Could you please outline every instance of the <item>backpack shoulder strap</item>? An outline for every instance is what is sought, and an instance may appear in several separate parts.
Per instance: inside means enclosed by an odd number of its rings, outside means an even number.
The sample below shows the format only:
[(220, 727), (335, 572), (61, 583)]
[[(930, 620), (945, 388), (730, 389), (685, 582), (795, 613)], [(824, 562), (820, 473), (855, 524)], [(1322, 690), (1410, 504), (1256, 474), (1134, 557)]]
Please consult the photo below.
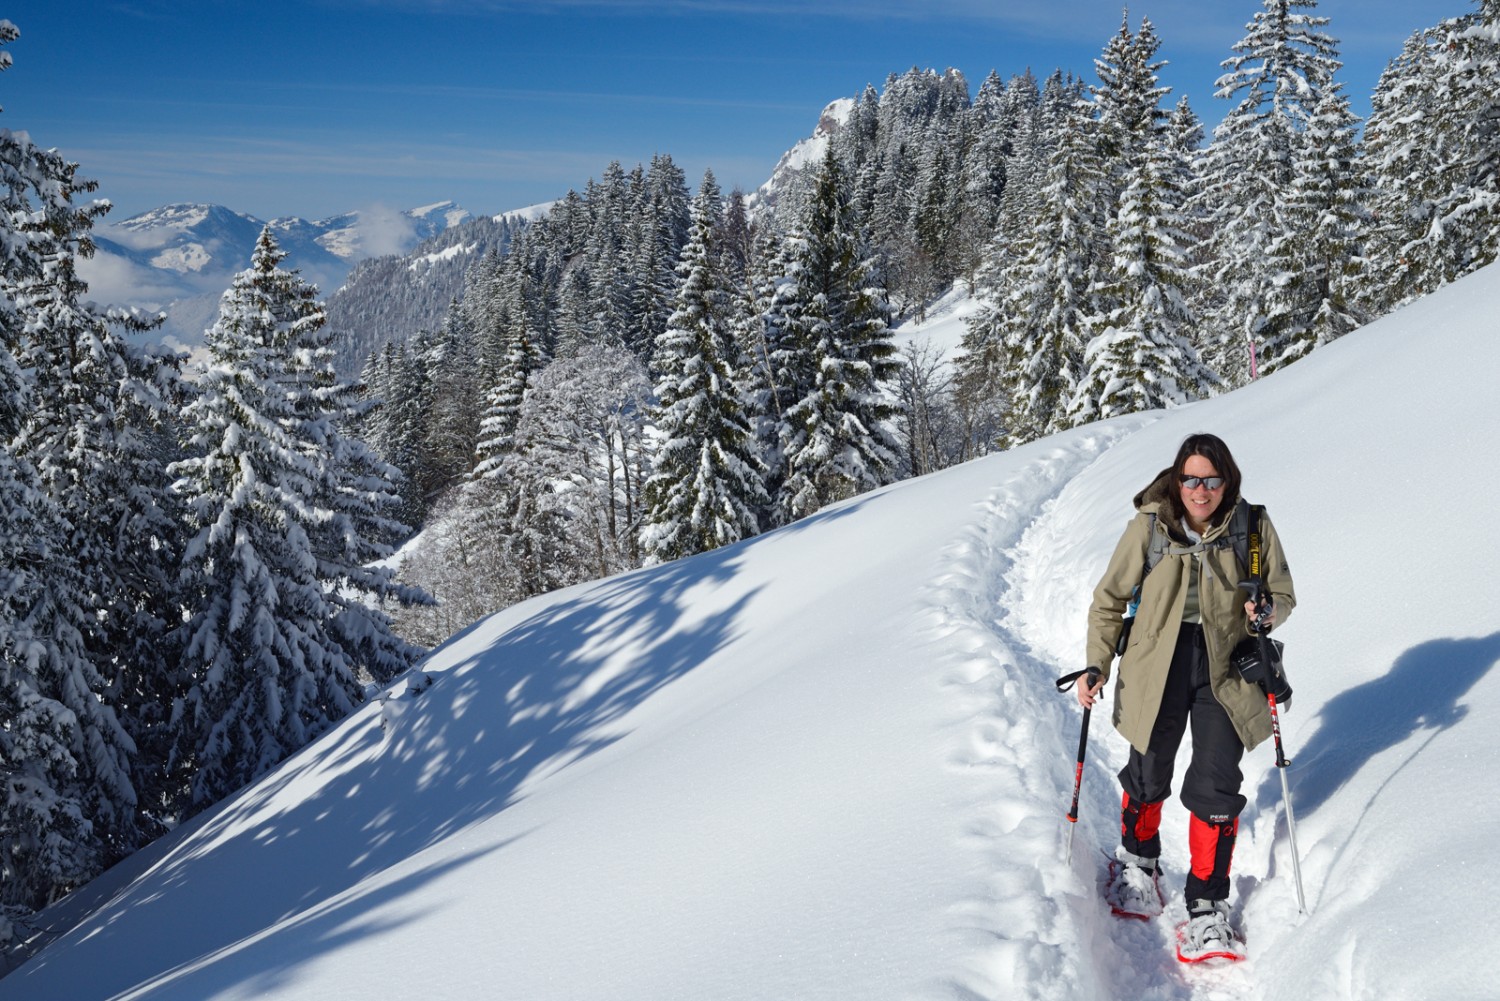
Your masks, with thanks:
[(1149, 519), (1148, 532), (1148, 545), (1142, 577), (1142, 581), (1161, 560), (1169, 548), (1170, 540), (1166, 532), (1158, 530), (1158, 515), (1153, 512), (1148, 515)]
[(1258, 524), (1263, 507), (1250, 505), (1241, 498), (1232, 512), (1227, 530), (1212, 542), (1201, 547), (1205, 549), (1232, 548), (1241, 566), (1249, 571), (1252, 560), (1259, 560), (1252, 553), (1252, 548), (1258, 551)]
[[(1243, 565), (1246, 569), (1249, 579), (1259, 581), (1263, 579), (1262, 555), (1262, 543), (1260, 529), (1260, 522), (1265, 507), (1258, 505), (1250, 505), (1241, 500), (1240, 508), (1244, 508), (1244, 518), (1243, 549), (1239, 548), (1240, 544), (1237, 539), (1237, 551)], [(1242, 515), (1238, 507), (1235, 513), (1236, 519)]]
[(1126, 613), (1126, 618), (1133, 618), (1139, 606), (1142, 589), (1145, 579), (1167, 552), (1170, 542), (1165, 531), (1158, 531), (1158, 515), (1152, 511), (1148, 516), (1148, 545), (1140, 581), (1134, 588)]

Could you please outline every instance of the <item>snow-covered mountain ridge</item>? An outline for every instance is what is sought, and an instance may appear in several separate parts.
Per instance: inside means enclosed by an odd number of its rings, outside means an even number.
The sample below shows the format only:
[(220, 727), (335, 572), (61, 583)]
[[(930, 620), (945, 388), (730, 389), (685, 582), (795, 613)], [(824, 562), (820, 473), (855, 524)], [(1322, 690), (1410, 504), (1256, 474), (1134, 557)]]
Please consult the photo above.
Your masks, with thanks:
[(114, 223), (107, 219), (95, 229), (96, 256), (82, 261), (79, 268), (94, 300), (165, 311), (169, 317), (161, 336), (166, 343), (190, 349), (200, 343), (203, 329), (211, 323), (218, 300), (235, 273), (247, 268), (257, 235), (268, 226), (297, 269), (328, 293), (340, 286), (354, 264), (369, 257), (407, 253), (423, 242), (473, 217), (467, 210), (447, 201), (403, 211), (372, 207), (311, 222), (294, 216), (267, 221), (218, 205), (182, 203), (165, 206)]
[(404, 252), (423, 240), (471, 217), (469, 212), (448, 201), (398, 213), (378, 208), (345, 213), (314, 222), (295, 217), (282, 217), (267, 222), (219, 205), (175, 203), (97, 228), (97, 241), (102, 249), (163, 270), (183, 272), (242, 270), (259, 232), (268, 225), (282, 247), (309, 256), (309, 264), (316, 267), (325, 255), (349, 262), (373, 255)]
[(763, 216), (773, 213), (784, 195), (802, 182), (803, 177), (821, 161), (833, 137), (847, 122), (855, 107), (853, 98), (839, 98), (825, 106), (811, 135), (797, 142), (780, 158), (771, 175), (747, 200), (747, 210), (754, 216)]
[[(48, 911), (57, 940), (0, 984), (0, 1000), (400, 997), (572, 999), (1245, 999), (1487, 998), (1494, 990), (1474, 950), (1500, 931), (1486, 849), (1500, 816), (1488, 762), (1500, 716), (1500, 589), (1491, 497), (1500, 486), (1492, 445), (1500, 431), (1491, 380), (1500, 356), (1492, 331), (1500, 268), (1489, 267), (1225, 398), (1091, 426), (875, 492), (732, 548), (537, 598), (472, 625), (422, 664), (432, 687), (413, 697), (408, 679), (253, 786)], [(1310, 915), (1296, 914), (1284, 809), (1268, 746), (1246, 756), (1246, 809), (1234, 871), (1234, 919), (1249, 936), (1250, 961), (1227, 971), (1181, 970), (1167, 949), (1172, 922), (1120, 923), (1097, 896), (1100, 853), (1116, 836), (1122, 742), (1096, 713), (1072, 866), (1061, 858), (1080, 714), (1051, 680), (1082, 665), (1084, 608), (1141, 487), (1196, 430), (1218, 432), (1235, 448), (1250, 499), (1269, 506), (1295, 572), (1300, 606), (1282, 631), (1296, 699), (1284, 722)], [(1167, 890), (1177, 893), (1186, 867), (1186, 817), (1174, 799), (1165, 815)]]

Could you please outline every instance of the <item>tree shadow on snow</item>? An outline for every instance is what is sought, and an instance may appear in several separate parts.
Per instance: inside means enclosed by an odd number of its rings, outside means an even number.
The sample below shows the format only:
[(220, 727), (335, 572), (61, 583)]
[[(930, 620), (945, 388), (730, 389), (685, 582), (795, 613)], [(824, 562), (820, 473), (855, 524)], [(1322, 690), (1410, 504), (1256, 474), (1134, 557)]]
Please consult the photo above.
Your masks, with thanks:
[[(1305, 749), (1287, 748), (1292, 761), (1296, 809), (1309, 815), (1324, 804), (1375, 756), (1425, 729), (1441, 733), (1466, 717), (1468, 708), (1459, 704), (1470, 689), (1500, 661), (1500, 632), (1480, 638), (1434, 640), (1418, 645), (1400, 656), (1385, 675), (1345, 691), (1327, 702), (1318, 714), (1319, 725)], [(1269, 773), (1259, 789), (1260, 802), (1270, 802), (1280, 798), (1279, 778)]]
[[(418, 919), (415, 905), (392, 906), (422, 886), (526, 836), (525, 831), (466, 839), (464, 851), (440, 849), (416, 865), (412, 856), (517, 804), (528, 779), (575, 765), (628, 735), (620, 721), (650, 696), (732, 644), (740, 634), (740, 619), (759, 589), (731, 597), (715, 593), (735, 578), (746, 543), (584, 587), (560, 600), (543, 598), (538, 611), (498, 635), (488, 647), (441, 673), (421, 696), (401, 698), (401, 713), (383, 730), (376, 708), (342, 725), (259, 783), (188, 826), (194, 832), (152, 874), (93, 913), (72, 934), (93, 938), (83, 954), (64, 949), (55, 962), (76, 964), (76, 955), (89, 955), (91, 972), (50, 971), (76, 984), (84, 996), (110, 996), (166, 977), (184, 996), (206, 996), (238, 986), (286, 983), (302, 965), (340, 947), (350, 927), (400, 940), (400, 928)], [(0, 982), (0, 996), (18, 987), (52, 960), (44, 952)], [(392, 878), (361, 884), (398, 864), (404, 868)], [(466, 633), (472, 643), (482, 624)]]

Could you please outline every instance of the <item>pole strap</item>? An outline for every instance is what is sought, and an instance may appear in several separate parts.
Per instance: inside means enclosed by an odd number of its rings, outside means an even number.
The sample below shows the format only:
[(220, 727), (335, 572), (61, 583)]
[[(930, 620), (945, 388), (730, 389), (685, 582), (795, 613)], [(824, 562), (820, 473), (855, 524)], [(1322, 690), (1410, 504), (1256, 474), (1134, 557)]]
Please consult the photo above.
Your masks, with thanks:
[(1097, 667), (1090, 667), (1068, 674), (1058, 679), (1055, 683), (1059, 692), (1066, 692), (1073, 688), (1077, 681), (1085, 675), (1091, 675), (1098, 676), (1101, 672)]

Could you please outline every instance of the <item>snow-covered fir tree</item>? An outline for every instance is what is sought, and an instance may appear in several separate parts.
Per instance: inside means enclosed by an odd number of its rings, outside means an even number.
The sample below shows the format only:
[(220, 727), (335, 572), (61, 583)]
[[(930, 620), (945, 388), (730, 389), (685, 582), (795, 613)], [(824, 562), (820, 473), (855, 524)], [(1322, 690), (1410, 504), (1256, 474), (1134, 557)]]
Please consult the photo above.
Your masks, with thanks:
[(1205, 396), (1219, 381), (1202, 361), (1190, 340), (1195, 319), (1181, 291), (1187, 282), (1178, 213), (1182, 200), (1178, 178), (1182, 161), (1170, 143), (1158, 142), (1149, 149), (1145, 160), (1132, 171), (1109, 226), (1111, 253), (1097, 293), (1107, 312), (1097, 318), (1083, 359), (1086, 369), (1070, 402), (1069, 422), (1076, 425), (1123, 414), (1183, 403)]
[(1454, 157), (1444, 167), (1450, 190), (1438, 203), (1426, 243), (1447, 243), (1452, 249), (1453, 271), (1443, 277), (1449, 281), (1496, 259), (1500, 251), (1500, 92), (1495, 85), (1500, 78), (1500, 0), (1477, 0), (1478, 11), (1447, 25), (1448, 41), (1439, 52), (1440, 100), (1447, 113)]
[(291, 428), (316, 471), (311, 498), (314, 513), (307, 526), (318, 579), (324, 591), (328, 635), (362, 680), (387, 681), (409, 668), (425, 652), (396, 635), (387, 604), (424, 604), (432, 600), (422, 590), (397, 583), (394, 570), (383, 562), (411, 530), (400, 519), (402, 474), (363, 440), (349, 433), (376, 404), (364, 396), (362, 385), (339, 378), (334, 369), (330, 330), (323, 323), (298, 325), (282, 382), (284, 395), (296, 405), (296, 422)]
[(1263, 9), (1255, 14), (1216, 83), (1216, 97), (1239, 101), (1216, 129), (1204, 162), (1202, 205), (1212, 239), (1212, 259), (1205, 269), (1205, 321), (1223, 337), (1209, 360), (1230, 385), (1237, 385), (1259, 369), (1256, 357), (1266, 341), (1280, 338), (1270, 300), (1272, 290), (1290, 278), (1271, 269), (1271, 242), (1283, 237), (1305, 241), (1309, 233), (1287, 233), (1287, 204), (1291, 200), (1297, 162), (1310, 154), (1308, 128), (1340, 66), (1336, 41), (1324, 31), (1329, 19), (1306, 12), (1316, 7), (1316, 0), (1263, 0)]
[(692, 206), (690, 234), (678, 270), (681, 279), (675, 310), (658, 342), (652, 365), (657, 373), (655, 421), (660, 439), (644, 494), (646, 516), (641, 540), (649, 558), (662, 562), (730, 544), (759, 532), (758, 513), (768, 502), (738, 376), (742, 366), (728, 315), (734, 301), (717, 236), (721, 223), (721, 194), (711, 172), (706, 173)]
[[(89, 249), (88, 227), (105, 206), (73, 201), (93, 186), (76, 176), (77, 165), (34, 145), (24, 133), (0, 130), (0, 946), (9, 945), (19, 921), (89, 878), (133, 846), (137, 799), (128, 758), (135, 749), (113, 706), (112, 677), (90, 655), (101, 603), (73, 552), (75, 520), (45, 488), (64, 485), (73, 470), (92, 485), (108, 472), (92, 465), (93, 456), (69, 453), (73, 429), (56, 429), (51, 414), (86, 420), (87, 392), (63, 390), (56, 375), (70, 362), (91, 375), (112, 360), (94, 355), (87, 333), (111, 335), (103, 318), (80, 303), (73, 258)], [(63, 358), (42, 358), (42, 346), (53, 334), (50, 323), (65, 324), (58, 337), (78, 335)], [(0, 45), (20, 35), (9, 21), (0, 21)], [(48, 464), (45, 478), (30, 458), (40, 452)], [(0, 70), (10, 65), (9, 53), (0, 53)], [(103, 572), (111, 576), (121, 568), (114, 560)], [(126, 609), (109, 608), (107, 615), (127, 615)], [(47, 366), (38, 386), (36, 364)], [(65, 444), (42, 450), (55, 439)]]
[[(730, 322), (741, 366), (736, 378), (745, 397), (747, 414), (755, 441), (754, 452), (762, 463), (763, 484), (769, 498), (774, 500), (782, 480), (784, 465), (781, 458), (778, 424), (790, 401), (790, 393), (781, 389), (772, 355), (771, 326), (774, 316), (772, 305), (787, 269), (786, 258), (787, 245), (778, 231), (767, 225), (757, 233), (752, 257), (741, 287), (735, 293)], [(776, 522), (769, 502), (759, 513), (762, 529)]]
[(423, 373), (422, 445), (425, 469), (431, 480), (420, 487), (432, 498), (469, 477), (474, 466), (484, 409), (481, 361), (473, 319), (464, 309), (450, 309), (440, 329), (433, 334), (417, 357)]
[[(338, 620), (350, 610), (346, 602), (330, 600), (329, 587), (350, 583), (364, 591), (379, 586), (349, 567), (349, 561), (379, 549), (358, 534), (369, 527), (371, 494), (388, 495), (389, 483), (350, 481), (350, 474), (382, 472), (380, 467), (337, 440), (338, 401), (348, 388), (328, 383), (323, 352), (324, 314), (313, 287), (280, 265), (285, 256), (266, 230), (257, 244), (250, 268), (236, 276), (205, 339), (211, 362), (199, 380), (200, 395), (186, 409), (193, 455), (175, 466), (193, 534), (184, 556), (186, 615), (180, 646), (191, 684), (181, 699), (173, 765), (190, 779), (191, 801), (204, 806), (263, 774), (351, 711), (361, 699), (360, 665), (339, 641), (352, 636), (367, 644), (380, 619), (364, 618), (357, 625)], [(371, 666), (388, 675), (389, 663)], [(374, 640), (388, 654), (395, 647)]]
[[(485, 317), (475, 316), (473, 322), (487, 326), (493, 357), (483, 368), (489, 385), (484, 392), (485, 407), (478, 431), (474, 475), (485, 476), (511, 447), (520, 409), (529, 380), (545, 363), (544, 347), (533, 313), (532, 299), (525, 287), (527, 280), (523, 257), (494, 268), (492, 280), (493, 294), (487, 297)], [(472, 307), (473, 301), (466, 298), (466, 308)], [(478, 290), (470, 287), (471, 297)]]
[[(178, 615), (175, 586), (181, 529), (167, 465), (174, 451), (176, 405), (180, 392), (178, 358), (163, 350), (136, 347), (125, 338), (152, 328), (156, 321), (119, 310), (107, 314), (85, 300), (87, 286), (78, 275), (78, 259), (93, 254), (89, 231), (108, 203), (79, 204), (77, 196), (95, 187), (76, 178), (76, 166), (50, 153), (37, 158), (50, 175), (54, 193), (27, 234), (38, 269), (12, 271), (9, 292), (26, 318), (22, 363), (31, 376), (33, 405), (15, 449), (33, 464), (60, 517), (67, 559), (85, 572), (80, 599), (87, 615), (81, 634), (90, 670), (101, 676), (103, 701), (133, 738), (116, 756), (133, 761), (134, 782), (143, 796), (98, 780), (89, 812), (107, 863), (117, 860), (136, 848), (140, 821), (148, 833), (159, 833), (167, 811), (158, 767), (175, 666), (163, 640)], [(90, 727), (92, 703), (78, 711)], [(58, 569), (60, 580), (73, 576), (71, 568)]]
[(637, 328), (632, 319), (635, 297), (635, 277), (631, 269), (633, 262), (629, 253), (628, 231), (632, 220), (630, 180), (619, 161), (612, 161), (598, 183), (590, 182), (585, 195), (590, 217), (588, 240), (582, 257), (589, 282), (585, 302), (586, 317), (579, 333), (582, 338), (579, 345), (591, 343), (630, 347)]
[(635, 248), (632, 252), (634, 295), (631, 312), (632, 332), (626, 342), (639, 357), (649, 356), (674, 309), (674, 296), (678, 281), (676, 269), (689, 230), (689, 192), (684, 173), (667, 154), (654, 155), (642, 178), (643, 191), (635, 203), (630, 228)]
[(426, 416), (429, 395), (424, 368), (420, 356), (429, 339), (420, 335), (409, 343), (388, 344), (367, 364), (362, 380), (367, 398), (373, 405), (359, 423), (361, 437), (387, 462), (398, 470), (403, 488), (401, 505), (393, 512), (395, 519), (414, 527), (424, 523), (431, 499), (427, 487), (438, 480), (424, 448)]
[(1190, 166), (1160, 104), (1168, 89), (1158, 86), (1157, 71), (1162, 64), (1153, 61), (1159, 42), (1149, 21), (1132, 37), (1125, 27), (1110, 45), (1115, 60), (1112, 86), (1095, 92), (1102, 105), (1100, 126), (1108, 136), (1122, 189), (1106, 226), (1110, 250), (1092, 293), (1103, 311), (1092, 320), (1093, 331), (1084, 354), (1085, 371), (1069, 403), (1069, 422), (1074, 425), (1202, 397), (1217, 381), (1190, 344), (1195, 320), (1182, 291), (1187, 282), (1183, 222)]
[(1046, 124), (1051, 112), (1051, 103), (1059, 94), (1060, 76), (1049, 77), (1043, 89), (1035, 89), (1035, 80), (1029, 76), (1012, 84), (1018, 89), (1015, 99), (1019, 107), (1004, 169), (1006, 183), (1001, 195), (998, 217), (986, 252), (994, 257), (997, 242), (1004, 246), (1017, 247), (1023, 246), (1029, 234), (1028, 220), (1035, 214), (1048, 159), (1048, 138)]
[(1158, 85), (1158, 71), (1165, 64), (1154, 60), (1160, 44), (1150, 20), (1143, 18), (1139, 32), (1130, 32), (1127, 14), (1118, 32), (1109, 39), (1101, 56), (1095, 59), (1095, 69), (1101, 83), (1090, 88), (1096, 117), (1100, 155), (1119, 180), (1115, 193), (1124, 187), (1124, 174), (1143, 157), (1146, 149), (1157, 137), (1166, 114), (1160, 104), (1170, 89)]
[(1283, 231), (1273, 237), (1268, 251), (1271, 270), (1284, 278), (1266, 291), (1267, 337), (1261, 353), (1261, 372), (1268, 373), (1293, 362), (1361, 325), (1368, 318), (1356, 302), (1356, 287), (1364, 272), (1363, 243), (1367, 228), (1366, 189), (1358, 173), (1358, 123), (1337, 83), (1326, 87), (1305, 128), (1306, 150), (1296, 163), (1285, 207)]
[[(993, 366), (997, 395), (1008, 403), (1009, 415), (1005, 444), (1016, 445), (1068, 427), (1067, 407), (1082, 375), (1082, 360), (1090, 329), (1087, 322), (1098, 310), (1095, 299), (1107, 246), (1105, 210), (1109, 196), (1093, 120), (1083, 104), (1075, 101), (1057, 127), (1057, 147), (1050, 160), (1031, 234), (1016, 257), (1001, 257), (992, 264), (993, 297), (971, 323), (967, 342), (972, 348), (960, 365), (987, 364)], [(1014, 249), (997, 242), (997, 251)], [(994, 355), (986, 360), (987, 345)]]
[(1494, 259), (1500, 251), (1500, 93), (1494, 83), (1500, 76), (1500, 2), (1481, 0), (1475, 12), (1414, 33), (1380, 79), (1372, 99), (1372, 113), (1364, 135), (1364, 159), (1370, 174), (1372, 215), (1378, 220), (1371, 243), (1371, 286), (1361, 298), (1369, 308), (1380, 313), (1433, 290)]
[(957, 250), (960, 255), (957, 264), (960, 274), (973, 290), (984, 261), (984, 251), (997, 224), (1006, 181), (1005, 170), (1020, 112), (1012, 96), (1013, 92), (993, 70), (982, 84), (970, 110), (964, 132), (967, 142), (961, 175), (961, 212), (958, 225), (961, 235)]
[(787, 403), (778, 422), (779, 455), (784, 467), (776, 507), (779, 522), (786, 523), (807, 516), (829, 504), (891, 481), (897, 470), (897, 447), (887, 423), (895, 411), (891, 396), (885, 391), (900, 365), (889, 333), (889, 307), (872, 271), (860, 234), (849, 229), (846, 180), (830, 149), (823, 159), (801, 231), (789, 239), (787, 272), (770, 308), (767, 323), (774, 382)]
[(1184, 250), (1188, 272), (1187, 296), (1189, 304), (1200, 318), (1195, 346), (1204, 354), (1204, 343), (1212, 337), (1202, 324), (1203, 276), (1210, 246), (1210, 235), (1203, 211), (1203, 169), (1205, 129), (1201, 120), (1184, 94), (1167, 118), (1164, 140), (1172, 144), (1188, 169), (1181, 179), (1185, 200), (1180, 223), (1185, 234)]

